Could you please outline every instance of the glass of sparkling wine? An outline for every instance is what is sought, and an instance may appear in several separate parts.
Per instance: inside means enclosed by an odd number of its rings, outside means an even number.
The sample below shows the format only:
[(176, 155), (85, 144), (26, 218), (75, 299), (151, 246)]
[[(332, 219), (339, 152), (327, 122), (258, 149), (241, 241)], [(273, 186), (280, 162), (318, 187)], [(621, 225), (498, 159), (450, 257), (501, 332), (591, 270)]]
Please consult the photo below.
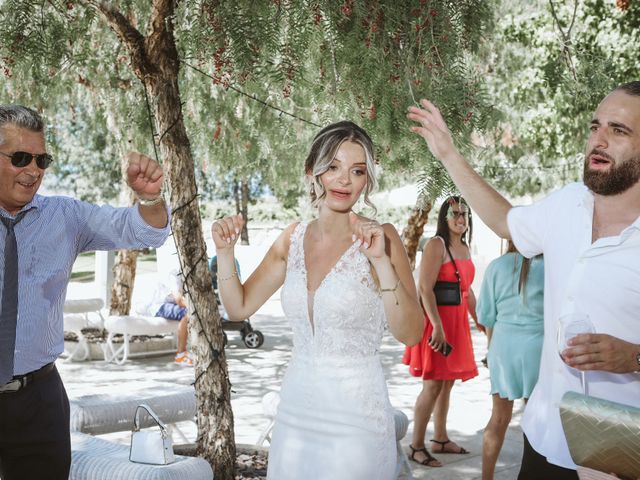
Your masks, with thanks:
[[(595, 333), (595, 328), (586, 313), (578, 312), (574, 312), (560, 317), (558, 327), (558, 334), (557, 339), (558, 351), (563, 361), (566, 361), (562, 356), (562, 352), (569, 347), (568, 341), (579, 334), (591, 333)], [(583, 394), (587, 395), (587, 387), (585, 375), (587, 373), (583, 370), (580, 370), (581, 385)]]

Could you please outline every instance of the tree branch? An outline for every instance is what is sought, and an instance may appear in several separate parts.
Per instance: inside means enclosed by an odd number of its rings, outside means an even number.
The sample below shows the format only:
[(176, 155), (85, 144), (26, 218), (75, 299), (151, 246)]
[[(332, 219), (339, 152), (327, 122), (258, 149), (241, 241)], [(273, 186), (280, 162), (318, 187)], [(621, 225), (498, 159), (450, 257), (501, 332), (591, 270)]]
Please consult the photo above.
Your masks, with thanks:
[(149, 46), (156, 45), (165, 42), (163, 38), (169, 33), (168, 30), (172, 24), (166, 21), (174, 14), (176, 4), (176, 0), (154, 0), (153, 2), (149, 25), (147, 36)]
[(571, 40), (571, 31), (574, 25), (577, 14), (578, 0), (574, 0), (574, 7), (572, 19), (568, 30), (566, 33), (562, 27), (554, 6), (553, 0), (549, 0), (549, 2), (551, 13), (555, 23), (559, 30), (563, 40), (563, 46), (562, 50), (565, 60), (574, 80), (577, 81), (577, 75), (571, 52), (572, 41)]
[(143, 78), (149, 73), (149, 65), (145, 41), (145, 37), (136, 29), (122, 13), (116, 10), (107, 1), (93, 0), (81, 0), (102, 14), (110, 28), (113, 30), (120, 39), (122, 44), (128, 49), (132, 62), (132, 66), (138, 77)]

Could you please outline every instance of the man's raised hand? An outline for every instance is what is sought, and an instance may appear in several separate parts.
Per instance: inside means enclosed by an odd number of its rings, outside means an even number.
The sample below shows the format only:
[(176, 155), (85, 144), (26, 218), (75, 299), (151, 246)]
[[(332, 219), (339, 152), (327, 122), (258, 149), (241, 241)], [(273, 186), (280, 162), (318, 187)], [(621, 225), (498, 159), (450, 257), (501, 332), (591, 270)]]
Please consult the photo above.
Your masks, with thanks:
[(406, 117), (418, 123), (410, 128), (412, 132), (416, 133), (424, 138), (430, 150), (435, 157), (441, 161), (451, 154), (458, 152), (453, 143), (451, 134), (438, 108), (433, 103), (423, 98), (421, 101), (422, 108), (414, 106), (410, 106)]
[(164, 177), (163, 170), (159, 163), (147, 156), (137, 152), (128, 152), (127, 157), (128, 161), (126, 173), (126, 179), (127, 183), (134, 191), (137, 197), (143, 200), (152, 200), (158, 198), (161, 194)]

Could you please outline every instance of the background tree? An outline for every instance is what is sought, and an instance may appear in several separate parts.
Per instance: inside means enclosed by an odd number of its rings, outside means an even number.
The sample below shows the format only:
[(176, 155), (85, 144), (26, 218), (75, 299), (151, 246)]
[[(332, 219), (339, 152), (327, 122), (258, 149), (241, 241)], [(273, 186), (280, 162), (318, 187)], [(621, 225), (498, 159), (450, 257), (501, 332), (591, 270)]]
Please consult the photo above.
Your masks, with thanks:
[(500, 105), (503, 115), (500, 125), (491, 136), (475, 139), (478, 146), (475, 159), (483, 174), (501, 189), (515, 196), (540, 192), (581, 178), (583, 154), (591, 116), (600, 100), (616, 85), (640, 78), (640, 59), (637, 54), (640, 43), (640, 4), (636, 2), (621, 2), (594, 0), (563, 2), (549, 0), (532, 2), (502, 2), (500, 9), (502, 14), (496, 26), (491, 45), (485, 44), (479, 53), (484, 64), (488, 91), (493, 103)]
[[(199, 432), (198, 451), (214, 465), (216, 478), (232, 479), (234, 452), (229, 382), (222, 344), (222, 333), (212, 290), (198, 206), (196, 176), (206, 158), (219, 166), (232, 165), (234, 174), (255, 173), (278, 195), (289, 200), (301, 192), (302, 159), (318, 127), (339, 119), (355, 117), (375, 137), (381, 169), (388, 174), (425, 165), (424, 182), (432, 196), (449, 185), (440, 164), (429, 162), (426, 147), (407, 131), (406, 106), (423, 95), (441, 105), (453, 131), (463, 137), (490, 124), (493, 112), (482, 86), (482, 75), (469, 58), (490, 26), (491, 4), (481, 0), (340, 1), (300, 1), (226, 2), (211, 0), (180, 2), (173, 0), (102, 2), (95, 0), (67, 1), (5, 0), (0, 16), (0, 56), (8, 81), (3, 93), (13, 100), (37, 106), (54, 119), (57, 111), (65, 119), (81, 118), (76, 133), (83, 136), (76, 149), (90, 154), (92, 143), (85, 142), (85, 125), (95, 127), (104, 137), (104, 165), (95, 156), (97, 170), (118, 169), (106, 146), (130, 139), (135, 149), (144, 144), (149, 152), (158, 145), (167, 176), (168, 194), (173, 211), (172, 226), (198, 335), (196, 375)], [(68, 180), (82, 172), (75, 155), (64, 155), (68, 136), (63, 123), (52, 122), (52, 146), (59, 152), (55, 173), (67, 171)], [(109, 117), (126, 132), (127, 138), (117, 138), (104, 122)], [(192, 150), (187, 131), (197, 147)]]

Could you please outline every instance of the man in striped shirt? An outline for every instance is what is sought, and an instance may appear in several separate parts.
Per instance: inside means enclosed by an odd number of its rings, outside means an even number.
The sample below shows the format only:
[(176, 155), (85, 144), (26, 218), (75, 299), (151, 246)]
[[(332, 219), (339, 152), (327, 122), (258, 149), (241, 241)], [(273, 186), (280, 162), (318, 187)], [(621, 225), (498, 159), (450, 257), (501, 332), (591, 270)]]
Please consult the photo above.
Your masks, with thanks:
[(63, 306), (73, 263), (80, 252), (126, 248), (156, 247), (163, 244), (169, 233), (169, 214), (161, 195), (163, 171), (157, 162), (139, 153), (129, 153), (126, 180), (140, 201), (130, 209), (93, 205), (65, 197), (37, 195), (46, 169), (53, 160), (46, 150), (43, 120), (37, 112), (19, 105), (0, 105), (0, 426), (0, 477), (4, 480), (28, 478), (67, 479), (70, 465), (69, 402), (54, 363), (63, 350)]

